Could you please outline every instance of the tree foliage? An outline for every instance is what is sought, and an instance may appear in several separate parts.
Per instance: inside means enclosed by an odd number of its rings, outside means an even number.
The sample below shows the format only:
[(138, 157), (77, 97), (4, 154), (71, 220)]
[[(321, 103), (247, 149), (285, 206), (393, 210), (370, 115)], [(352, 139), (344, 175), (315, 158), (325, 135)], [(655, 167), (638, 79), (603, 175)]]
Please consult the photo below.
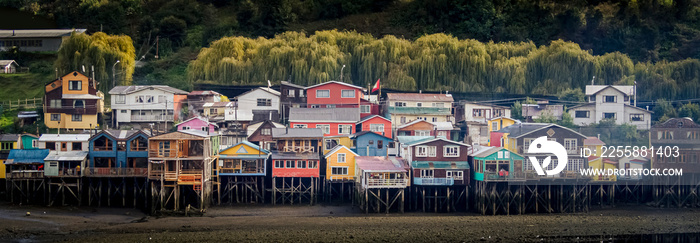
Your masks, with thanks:
[(111, 87), (112, 66), (118, 60), (121, 62), (115, 66), (117, 75), (116, 85), (130, 85), (134, 71), (135, 59), (135, 50), (130, 36), (121, 35), (117, 36), (98, 32), (91, 35), (74, 32), (71, 37), (64, 41), (58, 51), (57, 58), (54, 65), (60, 73), (66, 73), (75, 70), (81, 71), (84, 65), (86, 73), (93, 65), (95, 69), (95, 78), (100, 82), (99, 89), (104, 92), (108, 91)]

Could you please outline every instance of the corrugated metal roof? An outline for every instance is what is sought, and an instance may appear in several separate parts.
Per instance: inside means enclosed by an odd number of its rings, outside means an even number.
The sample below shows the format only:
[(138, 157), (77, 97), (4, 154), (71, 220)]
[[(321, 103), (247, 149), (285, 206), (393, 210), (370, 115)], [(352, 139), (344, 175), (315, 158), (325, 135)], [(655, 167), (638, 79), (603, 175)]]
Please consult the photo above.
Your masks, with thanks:
[(159, 89), (163, 91), (175, 94), (183, 94), (187, 96), (188, 92), (168, 86), (164, 85), (138, 85), (136, 86), (117, 86), (111, 89), (108, 93), (111, 94), (129, 94), (147, 89), (153, 88), (154, 89)]
[(19, 139), (20, 135), (21, 134), (0, 134), (0, 141), (6, 142), (9, 141), (17, 141)]
[(399, 157), (391, 157), (387, 158), (379, 156), (355, 156), (356, 166), (365, 172), (407, 172), (406, 168), (406, 164), (404, 160)]
[(394, 101), (429, 101), (450, 102), (455, 101), (451, 94), (440, 94), (418, 93), (388, 93), (387, 96), (389, 100)]
[(433, 123), (436, 127), (436, 129), (442, 131), (449, 130), (453, 130), (454, 128), (451, 122), (433, 122)]
[(23, 164), (40, 163), (44, 163), (44, 159), (47, 157), (51, 150), (45, 149), (38, 149), (26, 150), (14, 149), (10, 151), (7, 161), (6, 160), (5, 164)]
[(485, 157), (492, 154), (502, 150), (503, 149), (505, 149), (501, 147), (483, 146), (475, 146), (472, 148), (476, 150), (471, 154), (471, 156), (476, 157)]
[(470, 169), (470, 167), (468, 161), (414, 161), (412, 164), (412, 168), (419, 169)]
[(402, 144), (411, 144), (417, 142), (423, 141), (424, 139), (425, 141), (435, 138), (432, 136), (396, 136), (397, 140)]
[(430, 107), (404, 107), (390, 106), (388, 110), (389, 110), (389, 113), (394, 114), (403, 114), (422, 115), (426, 114), (435, 115), (451, 115), (451, 108), (443, 107), (444, 108)]
[(497, 132), (502, 133), (509, 133), (509, 137), (516, 137), (516, 136), (548, 126), (551, 124), (531, 123), (518, 123), (520, 124), (516, 124), (506, 127), (505, 127), (497, 131)]
[(323, 134), (322, 130), (318, 128), (272, 128), (272, 137), (275, 138), (322, 138)]
[(303, 153), (285, 152), (273, 151), (271, 154), (271, 158), (274, 160), (288, 160), (286, 159), (293, 160), (319, 160), (320, 156), (316, 153)]
[(383, 137), (389, 140), (393, 140), (392, 139), (383, 135), (379, 134), (375, 132), (369, 131), (361, 131), (351, 135), (351, 138), (355, 138), (368, 134), (373, 134), (377, 136)]
[(66, 152), (50, 152), (44, 160), (47, 161), (81, 161), (85, 159), (87, 157), (88, 153), (87, 151), (70, 151)]
[(322, 122), (350, 122), (355, 123), (360, 120), (360, 112), (358, 108), (291, 108), (289, 112), (289, 122), (313, 122), (317, 121)]
[(58, 141), (63, 142), (87, 142), (91, 136), (90, 134), (44, 134), (40, 136), (39, 141), (58, 142)]
[(294, 84), (286, 81), (281, 81), (281, 85), (290, 86), (292, 87), (301, 89), (305, 89), (306, 87), (299, 85)]
[[(129, 138), (135, 134), (141, 132), (141, 130), (123, 130), (109, 129), (111, 130), (107, 130), (101, 131), (109, 135), (118, 140), (123, 140)], [(150, 132), (148, 131), (143, 131), (146, 136), (149, 136)], [(101, 133), (97, 133), (93, 138), (100, 134)]]
[(205, 95), (221, 95), (221, 94), (215, 91), (209, 90), (205, 91), (193, 91), (187, 94), (192, 96)]
[(95, 95), (87, 94), (62, 94), (62, 98), (65, 99), (102, 99), (104, 98)]
[(368, 116), (367, 116), (363, 118), (358, 122), (357, 122), (358, 124), (361, 123), (365, 122), (376, 117), (381, 118), (379, 119), (383, 119), (390, 122), (392, 121), (382, 116), (376, 115), (370, 115)]
[(80, 33), (84, 33), (87, 29), (28, 29), (10, 30), (4, 29), (6, 30), (0, 30), (0, 38), (25, 38), (48, 37), (57, 37), (70, 36), (73, 31)]

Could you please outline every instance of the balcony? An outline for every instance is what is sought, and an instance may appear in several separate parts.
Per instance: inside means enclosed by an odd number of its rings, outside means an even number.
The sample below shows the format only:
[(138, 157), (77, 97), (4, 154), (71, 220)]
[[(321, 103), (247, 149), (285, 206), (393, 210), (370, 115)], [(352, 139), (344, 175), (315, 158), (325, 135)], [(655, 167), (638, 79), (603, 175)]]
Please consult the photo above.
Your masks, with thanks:
[(175, 116), (171, 115), (161, 115), (155, 114), (157, 115), (133, 115), (131, 116), (131, 120), (132, 122), (151, 121), (173, 121)]
[(291, 152), (302, 153), (311, 152), (311, 153), (315, 152), (315, 146), (288, 146), (284, 148), (284, 152)]
[(389, 110), (390, 113), (403, 114), (424, 115), (422, 114), (439, 115), (451, 115), (451, 107), (441, 107), (443, 108), (435, 107), (402, 107), (390, 106), (388, 110)]
[(367, 187), (370, 188), (405, 188), (408, 184), (408, 179), (373, 179), (369, 178), (371, 179), (367, 179)]
[(44, 177), (44, 171), (36, 170), (21, 170), (19, 171), (14, 171), (6, 173), (6, 175), (7, 179), (40, 179)]
[(526, 178), (526, 176), (525, 172), (519, 171), (515, 172), (508, 172), (508, 176), (502, 176), (497, 172), (484, 172), (484, 181), (503, 181), (518, 180), (522, 180)]
[(88, 168), (86, 171), (86, 175), (89, 176), (118, 177), (147, 176), (148, 174), (148, 168)]
[(454, 178), (420, 178), (416, 177), (418, 178), (414, 178), (414, 183), (415, 185), (434, 186), (450, 186), (454, 185)]

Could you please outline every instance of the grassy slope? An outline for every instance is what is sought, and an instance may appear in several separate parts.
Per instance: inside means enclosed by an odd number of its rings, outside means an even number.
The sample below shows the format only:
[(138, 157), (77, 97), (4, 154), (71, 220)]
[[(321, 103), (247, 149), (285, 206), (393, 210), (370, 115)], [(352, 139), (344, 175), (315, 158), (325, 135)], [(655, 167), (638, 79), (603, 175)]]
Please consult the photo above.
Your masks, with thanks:
[(17, 101), (18, 99), (39, 98), (43, 97), (43, 90), (44, 84), (51, 81), (53, 77), (49, 75), (45, 75), (29, 73), (23, 74), (0, 74), (0, 101), (6, 101), (10, 100)]

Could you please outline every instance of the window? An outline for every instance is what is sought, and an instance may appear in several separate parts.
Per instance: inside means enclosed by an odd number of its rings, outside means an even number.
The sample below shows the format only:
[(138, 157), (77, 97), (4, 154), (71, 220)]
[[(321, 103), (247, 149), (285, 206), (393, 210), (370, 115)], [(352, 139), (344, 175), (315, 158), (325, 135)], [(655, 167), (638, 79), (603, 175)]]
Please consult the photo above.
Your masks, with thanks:
[(447, 135), (447, 131), (439, 131), (438, 134), (438, 136), (445, 137), (446, 139)]
[(351, 134), (351, 125), (339, 125), (338, 128), (338, 133), (341, 134)]
[(463, 180), (463, 171), (453, 171), (449, 170), (447, 171), (446, 172), (446, 177), (449, 178), (454, 178), (456, 180)]
[(524, 151), (527, 151), (529, 149), (529, 145), (531, 144), (534, 139), (532, 138), (524, 138), (523, 141), (524, 142), (523, 147)]
[(394, 106), (399, 107), (405, 107), (406, 105), (406, 103), (404, 102), (395, 102)]
[(446, 157), (459, 157), (460, 153), (459, 148), (458, 146), (444, 146), (444, 151), (443, 156)]
[(135, 103), (144, 103), (145, 97), (146, 96), (135, 96)]
[(338, 145), (338, 140), (334, 139), (325, 139), (324, 142), (325, 150), (330, 150), (334, 148), (334, 147)]
[(416, 130), (415, 132), (415, 136), (430, 136), (430, 131), (428, 130)]
[(147, 103), (154, 103), (154, 97), (151, 95), (147, 95), (145, 96), (146, 102)]
[(316, 93), (316, 98), (330, 98), (330, 91), (328, 90), (317, 90)]
[(316, 169), (318, 166), (318, 161), (308, 161), (308, 168), (311, 169)]
[(295, 93), (294, 90), (288, 90), (288, 97), (295, 97)]
[(603, 113), (604, 120), (605, 119), (615, 119), (616, 117), (616, 113)]
[(589, 118), (590, 116), (590, 111), (575, 111), (575, 118)]
[(78, 81), (73, 80), (69, 81), (69, 90), (82, 90), (82, 81)]
[(181, 130), (189, 130), (192, 128), (188, 126), (183, 126), (182, 125)]
[(434, 176), (434, 170), (429, 169), (425, 170), (425, 169), (420, 171), (421, 178), (433, 178)]
[(271, 103), (271, 99), (268, 99), (260, 98), (258, 99), (257, 100), (257, 106), (272, 106)]
[(295, 124), (294, 123), (293, 128), (308, 128), (307, 124)]
[(331, 167), (331, 174), (334, 175), (348, 175), (348, 167)]
[(264, 135), (271, 135), (271, 129), (269, 128), (265, 128), (261, 130), (261, 134)]
[(616, 103), (616, 96), (604, 96), (604, 103)]
[(498, 122), (492, 122), (492, 131), (496, 131), (500, 129), (498, 126)]
[(299, 97), (304, 97), (305, 90), (299, 90)]
[(213, 108), (209, 109), (209, 114), (210, 116), (215, 115), (219, 114), (218, 113), (216, 108)]
[(316, 124), (316, 128), (318, 128), (322, 130), (323, 132), (323, 134), (330, 134), (330, 125), (326, 124), (320, 125), (322, 124), (318, 124), (317, 126)]
[(284, 161), (282, 160), (275, 160), (275, 163), (274, 168), (284, 168)]
[(436, 147), (434, 146), (418, 146), (417, 149), (416, 157), (435, 157), (436, 155)]
[(661, 139), (670, 139), (670, 140), (674, 139), (674, 132), (672, 131), (659, 131), (658, 134), (658, 138)]
[(484, 117), (489, 118), (490, 116), (490, 110), (488, 109), (473, 109), (472, 115), (477, 118)]
[(384, 133), (384, 124), (370, 124), (370, 131), (382, 134)]
[(50, 120), (53, 121), (59, 121), (61, 120), (60, 116), (62, 115), (60, 114), (51, 114), (51, 116)]
[(342, 90), (341, 93), (341, 98), (354, 98), (355, 96), (355, 90)]
[(437, 122), (438, 121), (437, 117), (433, 117), (432, 120), (432, 122)]
[(73, 105), (74, 108), (85, 108), (85, 102), (82, 100), (74, 100)]
[(328, 104), (330, 105), (326, 105), (326, 108), (336, 108), (336, 105), (332, 105)]
[(360, 113), (369, 113), (371, 112), (370, 105), (361, 105), (360, 108), (361, 112), (360, 110)]
[(338, 153), (340, 154), (337, 154), (337, 162), (340, 163), (345, 163), (346, 161), (346, 154), (342, 153)]
[[(583, 165), (583, 159), (569, 159), (566, 167), (565, 170), (570, 171), (579, 171), (584, 168)], [(554, 161), (552, 161), (549, 165), (554, 164)]]
[(54, 142), (46, 142), (45, 144), (45, 148), (51, 150), (56, 150), (56, 143)]
[(379, 149), (383, 149), (383, 140), (377, 140), (377, 148)]
[(120, 110), (120, 113), (124, 113), (123, 114), (128, 112), (126, 111), (128, 110)]
[(73, 114), (72, 117), (72, 121), (82, 121), (82, 115), (80, 114)]
[(305, 169), (307, 164), (306, 161), (302, 160), (298, 160), (297, 163), (297, 168), (301, 169)]
[(406, 122), (406, 117), (401, 117), (400, 119), (400, 123), (403, 124), (407, 123)]
[(594, 96), (590, 96), (589, 98), (589, 102), (595, 102), (596, 101), (596, 97)]
[(34, 148), (38, 148), (38, 140), (32, 140), (32, 142), (31, 146)]
[(311, 105), (310, 108), (320, 108), (320, 106), (318, 105)]
[(81, 151), (82, 149), (82, 143), (80, 142), (72, 142), (72, 151)]
[(291, 160), (287, 160), (286, 163), (286, 168), (295, 168), (295, 161)]
[(53, 108), (61, 108), (61, 100), (50, 100), (50, 107)]
[(163, 142), (159, 142), (159, 146), (158, 155), (160, 156), (169, 157), (170, 151), (170, 141), (161, 141)]
[(630, 114), (630, 121), (644, 121), (644, 115), (642, 114)]
[(432, 105), (433, 107), (442, 108), (444, 107), (444, 103), (432, 103)]
[(208, 127), (206, 126), (204, 126), (200, 128), (201, 130), (205, 132), (208, 131)]
[(421, 102), (417, 102), (416, 105), (418, 107), (422, 107), (422, 103)]
[(564, 139), (565, 141), (565, 146), (566, 150), (570, 152), (572, 151), (576, 151), (577, 147), (577, 140), (575, 139)]

